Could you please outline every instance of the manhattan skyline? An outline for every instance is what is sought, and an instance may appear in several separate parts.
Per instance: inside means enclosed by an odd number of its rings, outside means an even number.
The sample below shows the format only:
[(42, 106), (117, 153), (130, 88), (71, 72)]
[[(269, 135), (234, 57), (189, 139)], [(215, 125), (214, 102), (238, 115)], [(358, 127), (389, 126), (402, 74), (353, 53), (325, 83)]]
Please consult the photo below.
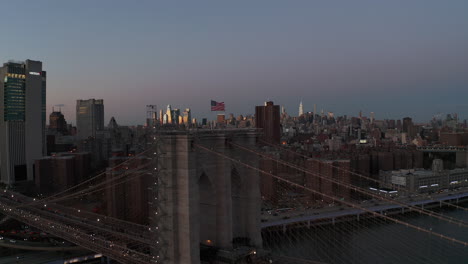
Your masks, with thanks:
[[(162, 110), (169, 104), (181, 108), (190, 107), (197, 118), (214, 117), (209, 104), (210, 99), (226, 102), (226, 113), (244, 114), (253, 113), (249, 106), (261, 104), (269, 99), (284, 106), (289, 114), (296, 115), (299, 103), (302, 97), (305, 112), (313, 111), (313, 104), (317, 104), (317, 110), (331, 111), (338, 115), (356, 115), (361, 109), (366, 116), (375, 111), (377, 119), (399, 119), (410, 114), (418, 122), (427, 121), (434, 115), (440, 113), (458, 113), (461, 120), (468, 118), (468, 104), (464, 101), (468, 94), (468, 19), (466, 15), (468, 3), (461, 1), (440, 2), (430, 1), (375, 3), (369, 1), (335, 4), (310, 2), (283, 3), (279, 1), (222, 3), (214, 1), (174, 3), (141, 2), (137, 4), (114, 1), (67, 3), (52, 0), (47, 6), (37, 2), (6, 2), (3, 7), (11, 11), (0, 16), (0, 20), (5, 38), (0, 43), (2, 61), (31, 59), (42, 61), (48, 71), (47, 114), (54, 105), (63, 104), (62, 110), (67, 120), (75, 123), (75, 105), (77, 99), (103, 98), (106, 106), (105, 124), (113, 115), (120, 124), (136, 125), (144, 122), (146, 104), (155, 104)], [(15, 17), (18, 13), (23, 14), (20, 21)]]

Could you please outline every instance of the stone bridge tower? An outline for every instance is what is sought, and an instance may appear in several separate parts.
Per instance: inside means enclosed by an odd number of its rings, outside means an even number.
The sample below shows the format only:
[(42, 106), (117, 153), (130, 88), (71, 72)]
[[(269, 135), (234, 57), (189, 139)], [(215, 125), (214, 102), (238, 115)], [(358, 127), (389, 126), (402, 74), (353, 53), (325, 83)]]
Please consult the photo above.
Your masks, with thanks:
[(155, 198), (157, 206), (154, 212), (158, 230), (157, 241), (161, 248), (160, 256), (163, 263), (200, 263), (200, 244), (205, 244), (228, 250), (233, 248), (233, 241), (238, 240), (248, 241), (251, 246), (262, 247), (260, 223), (261, 199), (258, 172), (245, 168), (219, 156), (196, 147), (197, 144), (211, 148), (216, 151), (258, 167), (258, 159), (255, 154), (243, 152), (230, 146), (229, 141), (251, 147), (255, 146), (258, 134), (255, 130), (240, 130), (215, 130), (190, 132), (184, 131), (173, 131), (159, 133), (158, 162), (158, 192)]

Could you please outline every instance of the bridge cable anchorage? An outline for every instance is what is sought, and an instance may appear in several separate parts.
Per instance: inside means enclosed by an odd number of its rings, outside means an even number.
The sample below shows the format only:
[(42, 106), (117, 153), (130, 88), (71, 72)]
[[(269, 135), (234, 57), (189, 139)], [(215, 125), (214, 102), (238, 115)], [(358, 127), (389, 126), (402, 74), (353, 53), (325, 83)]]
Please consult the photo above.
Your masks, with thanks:
[(414, 206), (392, 199), (381, 196), (361, 188), (327, 177), (325, 177), (311, 171), (285, 161), (275, 158), (270, 155), (260, 152), (251, 149), (235, 143), (230, 143), (234, 146), (258, 155), (275, 161), (286, 166), (296, 169), (305, 173), (310, 174), (319, 178), (344, 187), (346, 188), (353, 189), (361, 193), (372, 197), (376, 199), (382, 200), (399, 205), (432, 217), (454, 224), (459, 226), (468, 227), (468, 223), (462, 220), (446, 216), (432, 211)]
[(390, 217), (380, 213), (375, 212), (359, 205), (342, 200), (339, 198), (323, 193), (317, 191), (278, 176), (266, 171), (264, 171), (242, 161), (235, 159), (217, 151), (212, 150), (209, 148), (199, 144), (195, 143), (194, 145), (199, 148), (217, 155), (229, 160), (235, 163), (258, 172), (264, 175), (268, 175), (273, 178), (279, 181), (284, 182), (299, 189), (302, 189), (314, 194), (320, 195), (336, 202), (358, 209), (374, 216), (382, 218), (393, 222), (398, 224), (405, 225), (419, 231), (434, 235), (446, 240), (451, 241), (464, 246), (468, 246), (468, 242), (462, 241), (439, 233), (433, 232), (427, 229)]
[[(358, 177), (364, 179), (380, 184), (383, 186), (389, 186), (394, 189), (410, 194), (416, 194), (420, 194), (416, 192), (412, 192), (395, 184), (391, 183), (390, 184), (364, 175), (350, 170), (347, 170), (343, 168), (330, 164), (326, 164), (326, 165), (339, 170), (349, 173)], [(308, 156), (286, 148), (278, 145), (273, 144), (264, 140), (260, 139), (260, 141), (264, 144), (268, 145), (281, 150), (285, 151), (294, 155), (302, 157), (306, 159), (312, 159), (313, 157)], [(463, 207), (455, 204), (446, 202), (444, 201), (440, 201), (441, 203), (446, 205), (447, 206), (456, 208), (464, 211), (468, 211), (468, 208)], [(431, 197), (427, 195), (426, 198), (431, 199), (433, 199)], [(318, 161), (322, 164), (325, 164), (321, 161)]]

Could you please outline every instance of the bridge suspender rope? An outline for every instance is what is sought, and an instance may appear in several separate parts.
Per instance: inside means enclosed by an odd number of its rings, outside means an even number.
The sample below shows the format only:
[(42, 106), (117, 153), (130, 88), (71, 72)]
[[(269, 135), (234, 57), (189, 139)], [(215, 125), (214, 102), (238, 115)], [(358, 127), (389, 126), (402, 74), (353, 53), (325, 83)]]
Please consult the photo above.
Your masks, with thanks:
[(275, 158), (270, 155), (253, 150), (240, 145), (235, 143), (230, 142), (230, 144), (234, 146), (258, 155), (275, 161), (279, 163), (298, 170), (315, 176), (319, 178), (339, 185), (380, 200), (382, 200), (402, 206), (429, 216), (434, 217), (441, 220), (464, 227), (468, 227), (468, 225), (465, 221), (443, 215), (429, 210), (420, 208), (416, 206), (409, 205), (395, 200), (380, 196), (356, 186), (351, 185), (337, 180), (321, 176), (320, 174), (315, 173), (303, 168), (285, 161)]
[[(49, 196), (42, 199), (36, 199), (32, 202), (27, 204), (23, 204), (18, 207), (20, 207), (38, 204), (42, 204), (45, 202), (51, 201), (54, 197), (62, 198), (60, 196), (64, 194), (80, 187), (82, 187), (93, 181), (98, 179), (99, 177), (104, 176), (106, 175), (106, 171), (91, 178), (71, 187), (65, 190), (55, 194)], [(112, 170), (118, 168), (138, 158), (146, 153), (150, 151), (152, 151), (152, 149), (150, 148), (127, 160), (109, 169)]]
[(393, 218), (373, 211), (356, 204), (341, 200), (337, 197), (322, 193), (321, 193), (310, 188), (304, 186), (285, 179), (271, 173), (264, 171), (253, 166), (236, 159), (230, 157), (226, 155), (213, 150), (205, 146), (203, 146), (197, 143), (194, 143), (194, 146), (222, 157), (234, 163), (239, 164), (245, 167), (256, 171), (265, 175), (268, 175), (282, 182), (288, 183), (288, 184), (297, 188), (302, 189), (315, 194), (320, 195), (336, 202), (361, 210), (377, 217), (380, 217), (404, 226), (412, 228), (419, 231), (424, 232), (429, 234), (464, 246), (468, 246), (468, 242), (462, 241), (424, 228)]
[[(389, 184), (376, 179), (371, 178), (359, 173), (336, 166), (327, 163), (326, 165), (333, 168), (349, 173), (358, 177), (364, 179), (380, 184), (384, 185), (388, 185), (397, 190), (407, 192), (405, 193), (416, 194), (413, 192), (411, 192), (395, 184)], [(294, 155), (302, 157), (306, 159), (311, 159), (312, 157), (307, 156), (291, 150), (284, 147), (282, 147), (260, 139), (262, 143), (273, 147), (293, 154)], [(447, 206), (456, 208), (464, 211), (468, 211), (468, 208), (467, 208), (443, 201), (439, 202)], [(424, 197), (431, 199), (429, 195)], [(322, 161), (321, 164), (325, 164)]]

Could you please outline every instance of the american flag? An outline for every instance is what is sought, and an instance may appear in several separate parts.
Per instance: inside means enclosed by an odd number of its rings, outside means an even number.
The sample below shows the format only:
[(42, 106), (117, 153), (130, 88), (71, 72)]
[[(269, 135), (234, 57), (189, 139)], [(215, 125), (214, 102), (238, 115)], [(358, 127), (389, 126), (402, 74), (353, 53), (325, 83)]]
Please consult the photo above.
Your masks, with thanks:
[(211, 100), (211, 111), (225, 111), (225, 106), (224, 102), (218, 102)]

